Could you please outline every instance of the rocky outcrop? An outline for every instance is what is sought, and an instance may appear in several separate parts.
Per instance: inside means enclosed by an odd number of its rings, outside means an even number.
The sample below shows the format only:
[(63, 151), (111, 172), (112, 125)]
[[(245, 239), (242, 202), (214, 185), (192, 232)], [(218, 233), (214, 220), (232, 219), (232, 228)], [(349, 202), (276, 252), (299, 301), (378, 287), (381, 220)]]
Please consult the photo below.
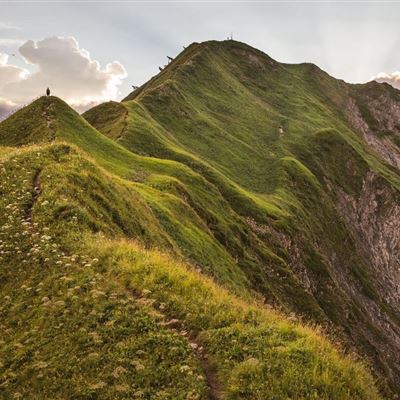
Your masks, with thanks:
[(354, 234), (358, 246), (367, 257), (379, 285), (380, 296), (395, 309), (400, 309), (400, 194), (385, 181), (373, 171), (369, 171), (363, 182), (362, 190), (358, 199), (339, 190), (338, 195), (338, 207), (341, 214)]
[[(351, 232), (357, 248), (365, 262), (366, 273), (365, 278), (374, 290), (374, 297), (359, 294), (363, 292), (361, 286), (357, 288), (357, 280), (344, 280), (343, 270), (337, 277), (340, 281), (339, 286), (360, 304), (367, 314), (369, 319), (386, 339), (380, 343), (367, 332), (373, 345), (379, 348), (380, 360), (393, 375), (398, 374), (399, 367), (394, 371), (393, 366), (400, 366), (400, 283), (400, 193), (374, 171), (370, 170), (364, 178), (361, 191), (356, 195), (350, 195), (338, 186), (334, 188), (337, 210), (346, 223), (348, 230)], [(331, 260), (333, 266), (336, 260)]]
[(400, 100), (394, 99), (388, 94), (382, 94), (376, 98), (367, 97), (367, 101), (361, 105), (352, 97), (349, 98), (346, 107), (346, 116), (350, 123), (362, 136), (365, 141), (388, 163), (396, 168), (400, 169)]

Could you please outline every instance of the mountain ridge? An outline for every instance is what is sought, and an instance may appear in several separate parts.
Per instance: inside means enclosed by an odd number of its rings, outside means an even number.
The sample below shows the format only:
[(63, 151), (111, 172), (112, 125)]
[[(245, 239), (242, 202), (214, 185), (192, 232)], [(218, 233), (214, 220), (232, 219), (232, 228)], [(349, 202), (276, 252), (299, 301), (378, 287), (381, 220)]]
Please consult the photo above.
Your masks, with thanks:
[[(129, 96), (121, 103), (129, 113), (136, 116), (131, 120), (137, 122), (125, 125), (125, 134), (120, 135), (118, 142), (132, 151), (163, 158), (171, 158), (184, 162), (204, 174), (210, 168), (203, 163), (219, 168), (219, 172), (226, 174), (228, 165), (220, 165), (221, 155), (216, 165), (216, 158), (210, 160), (210, 149), (217, 145), (224, 152), (231, 147), (228, 142), (215, 142), (215, 138), (222, 137), (218, 132), (223, 132), (228, 127), (231, 136), (236, 125), (228, 125), (227, 115), (232, 116), (232, 98), (241, 98), (235, 111), (236, 116), (232, 118), (235, 124), (243, 128), (242, 120), (238, 123), (237, 115), (241, 114), (241, 109), (250, 103), (249, 114), (254, 114), (254, 105), (261, 104), (261, 112), (269, 112), (276, 122), (272, 126), (274, 133), (272, 140), (279, 145), (274, 151), (279, 151), (282, 141), (286, 147), (282, 153), (285, 157), (294, 155), (294, 159), (301, 160), (302, 168), (308, 164), (313, 167), (304, 173), (314, 175), (318, 169), (317, 180), (330, 199), (333, 195), (334, 202), (330, 207), (338, 210), (329, 212), (340, 213), (335, 218), (345, 218), (350, 237), (362, 235), (366, 243), (372, 243), (371, 235), (367, 233), (365, 224), (356, 231), (353, 226), (360, 225), (351, 218), (349, 205), (345, 205), (354, 195), (358, 196), (364, 184), (362, 179), (355, 179), (351, 175), (367, 176), (367, 171), (372, 168), (372, 175), (377, 174), (382, 176), (394, 190), (389, 196), (394, 207), (391, 211), (395, 216), (398, 202), (399, 174), (395, 166), (385, 154), (396, 145), (391, 138), (383, 146), (379, 131), (373, 132), (374, 141), (366, 140), (366, 133), (359, 126), (368, 125), (368, 117), (371, 112), (368, 105), (363, 98), (364, 93), (370, 93), (379, 98), (399, 100), (398, 91), (386, 85), (381, 86), (377, 82), (364, 85), (354, 85), (336, 80), (315, 66), (308, 64), (285, 65), (281, 68), (270, 68), (270, 57), (260, 61), (250, 60), (249, 56), (240, 58), (240, 65), (234, 65), (239, 58), (235, 52), (232, 57), (232, 47), (244, 53), (254, 51), (249, 46), (228, 41), (220, 43), (213, 42), (212, 46), (217, 47), (220, 51), (209, 52), (208, 43), (199, 51), (193, 56), (192, 65), (182, 63), (181, 70), (177, 72), (177, 68), (169, 72), (168, 79), (163, 79), (169, 71), (163, 71), (147, 85), (143, 88), (138, 98), (131, 100)], [(343, 260), (363, 284), (366, 292), (370, 292), (369, 273), (365, 275), (366, 266), (371, 261), (362, 261), (363, 267), (351, 266), (349, 261)], [(155, 119), (154, 133), (144, 135), (139, 122), (139, 115)], [(396, 281), (396, 261), (399, 257), (398, 242), (389, 246), (392, 252), (390, 269), (394, 286)], [(206, 129), (213, 134), (212, 142), (205, 142), (205, 153), (200, 153), (202, 158), (201, 162), (191, 156), (182, 154), (182, 150), (189, 151), (187, 144), (197, 156), (204, 140), (208, 140)], [(279, 197), (270, 197), (268, 201), (270, 207), (272, 200), (282, 211), (282, 205), (289, 200), (279, 194)], [(208, 99), (218, 99), (208, 106), (198, 102), (199, 93), (207, 93)], [(211, 172), (207, 172), (207, 177), (225, 193), (225, 199), (230, 197)], [(281, 166), (297, 164), (282, 164), (283, 159), (269, 164), (283, 177)], [(198, 128), (198, 121), (205, 112), (214, 120), (204, 120), (204, 130)], [(195, 145), (189, 143), (188, 134), (193, 128), (203, 133), (193, 138)], [(259, 123), (261, 129), (271, 130), (271, 125), (264, 117)], [(298, 139), (288, 137), (291, 124), (299, 133)], [(218, 86), (218, 92), (208, 85), (209, 80), (225, 83)], [(248, 164), (256, 165), (255, 153), (249, 152)], [(264, 208), (263, 212), (267, 212), (274, 219), (281, 219), (276, 212)], [(293, 79), (298, 88), (290, 87), (285, 84), (286, 79)], [(258, 129), (256, 119), (247, 123), (251, 130)], [(321, 133), (305, 136), (303, 132), (309, 131), (309, 126), (313, 126), (312, 130), (317, 133), (319, 128)], [(323, 157), (332, 149), (328, 169), (322, 164), (329, 160)], [(350, 170), (345, 176), (349, 183), (345, 182), (342, 169), (346, 164)], [(396, 113), (389, 117), (386, 126), (393, 127), (392, 120), (396, 118)], [(265, 146), (258, 138), (255, 147), (259, 151)], [(344, 192), (335, 193), (333, 189), (338, 182)], [(380, 258), (383, 263), (383, 256), (372, 255), (370, 251), (367, 259)], [(267, 153), (276, 145), (270, 141), (267, 145)], [(339, 160), (334, 158), (335, 151), (345, 156)], [(223, 118), (214, 111), (219, 108), (225, 113)], [(229, 175), (229, 179), (235, 180), (241, 171), (233, 175)], [(245, 148), (238, 143), (241, 158)], [(248, 175), (252, 176), (256, 169), (248, 168)], [(266, 75), (267, 83), (261, 82), (261, 74)], [(263, 61), (268, 67), (268, 76), (263, 69)], [(243, 203), (234, 209), (242, 213)], [(385, 116), (381, 113), (376, 119), (384, 121)], [(242, 94), (251, 90), (251, 95), (245, 98)], [(239, 82), (237, 88), (231, 89), (233, 82)], [(394, 129), (392, 134), (394, 139), (399, 132)], [(214, 123), (220, 124), (215, 118), (221, 118), (221, 128)], [(301, 274), (308, 275), (303, 265)], [(271, 94), (267, 96), (269, 86), (273, 88)], [(191, 106), (189, 94), (195, 101)], [(282, 118), (282, 110), (286, 110), (286, 116)], [(395, 235), (396, 228), (387, 235)], [(314, 151), (309, 149), (320, 149), (319, 154)], [(251, 186), (241, 188), (251, 191)], [(249, 218), (260, 216), (257, 212)], [(300, 179), (296, 172), (293, 179)], [(334, 179), (330, 184), (325, 178)], [(299, 123), (305, 117), (307, 122)], [(180, 62), (179, 55), (174, 61)], [(353, 247), (353, 255), (358, 252)], [(341, 303), (336, 298), (333, 303)], [(228, 54), (224, 53), (225, 48), (229, 50)], [(229, 105), (224, 107), (227, 98)], [(258, 177), (255, 181), (257, 185), (260, 180)], [(263, 53), (254, 52), (261, 57)], [(380, 232), (382, 227), (375, 226)], [(225, 114), (230, 107), (230, 114)], [(238, 168), (236, 161), (233, 168)], [(351, 261), (353, 256), (346, 256)], [(393, 304), (396, 309), (397, 299)], [(207, 72), (199, 74), (202, 69)], [(315, 109), (317, 113), (309, 113)], [(254, 78), (248, 78), (252, 73)], [(289, 109), (287, 103), (292, 103)], [(335, 204), (341, 204), (340, 209)], [(391, 280), (387, 276), (384, 280)], [(253, 74), (256, 68), (257, 75)], [(247, 168), (244, 163), (242, 168)], [(347, 196), (348, 201), (343, 200)], [(398, 365), (397, 361), (392, 365)], [(249, 137), (253, 137), (250, 132)], [(247, 213), (249, 209), (246, 205)], [(340, 284), (346, 286), (344, 282)], [(150, 131), (147, 127), (146, 132)]]
[[(89, 124), (65, 107), (54, 119), (56, 137), (39, 135), (37, 146), (43, 147), (49, 167), (54, 164), (52, 152), (65, 161), (65, 167), (54, 165), (64, 186), (52, 180), (41, 182), (41, 189), (51, 205), (49, 215), (36, 203), (32, 209), (33, 219), (36, 215), (64, 240), (67, 251), (83, 251), (79, 231), (85, 232), (89, 245), (102, 255), (97, 275), (136, 262), (131, 253), (145, 254), (147, 250), (126, 248), (118, 242), (119, 254), (107, 245), (107, 256), (92, 240), (92, 235), (101, 245), (103, 237), (137, 241), (149, 248), (159, 248), (214, 279), (216, 283), (245, 299), (256, 298), (289, 314), (294, 312), (307, 320), (320, 323), (338, 334), (346, 347), (354, 348), (372, 363), (383, 393), (398, 392), (399, 362), (395, 350), (399, 345), (399, 326), (396, 265), (399, 253), (398, 243), (391, 239), (398, 228), (400, 178), (395, 166), (396, 158), (386, 160), (384, 156), (396, 144), (397, 128), (393, 122), (396, 118), (398, 94), (383, 86), (356, 87), (337, 81), (309, 64), (283, 66), (262, 53), (242, 44), (230, 41), (191, 45), (154, 78), (120, 103), (109, 102), (83, 113)], [(310, 399), (313, 387), (322, 399), (343, 394), (331, 382), (323, 384), (312, 379), (299, 386), (300, 373), (291, 383), (285, 379), (271, 393), (258, 379), (254, 393), (250, 377), (244, 388), (229, 386), (226, 399), (248, 395), (300, 395)], [(26, 130), (36, 135), (38, 118), (47, 126), (47, 118), (40, 113), (30, 116), (23, 110), (0, 124), (0, 144), (6, 146), (33, 145), (28, 134), (26, 143), (21, 143), (21, 124), (28, 124)], [(163, 298), (163, 278), (179, 288), (168, 274), (151, 280), (156, 271), (136, 266), (135, 273), (147, 272), (154, 296)], [(236, 367), (257, 374), (266, 374), (264, 361), (250, 361), (242, 354)], [(385, 116), (377, 106), (372, 110), (367, 100), (374, 97), (392, 105), (392, 113)], [(212, 353), (227, 380), (235, 378), (223, 366), (216, 347)], [(147, 290), (135, 276), (120, 273), (143, 290)], [(351, 396), (367, 396), (361, 385)], [(41, 98), (40, 102), (61, 103), (55, 98)], [(173, 310), (177, 310), (177, 298), (169, 301)], [(192, 317), (182, 310), (186, 324)], [(59, 219), (58, 225), (53, 225), (50, 215)], [(262, 347), (249, 356), (258, 358)], [(68, 199), (71, 204), (59, 202), (58, 197)], [(247, 324), (243, 341), (249, 333)], [(380, 128), (385, 130), (382, 140)]]

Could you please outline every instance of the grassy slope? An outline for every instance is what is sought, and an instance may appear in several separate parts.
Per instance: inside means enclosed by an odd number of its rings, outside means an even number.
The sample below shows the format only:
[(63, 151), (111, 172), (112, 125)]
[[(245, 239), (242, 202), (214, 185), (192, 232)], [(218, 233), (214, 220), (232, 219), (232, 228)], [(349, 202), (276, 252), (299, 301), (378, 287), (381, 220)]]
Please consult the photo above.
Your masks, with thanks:
[[(258, 398), (379, 399), (371, 377), (357, 361), (342, 355), (315, 330), (287, 320), (257, 302), (240, 300), (189, 266), (164, 253), (146, 249), (137, 243), (122, 239), (142, 229), (148, 230), (143, 236), (159, 242), (162, 230), (151, 227), (157, 223), (136, 191), (137, 184), (110, 174), (76, 148), (62, 143), (29, 147), (9, 152), (0, 159), (1, 189), (0, 208), (8, 211), (0, 214), (0, 275), (2, 302), (1, 307), (0, 385), (4, 398), (101, 399), (208, 399), (210, 372), (219, 384), (213, 386), (219, 398), (230, 399)], [(124, 215), (128, 212), (140, 214), (143, 227), (134, 225), (135, 217)], [(201, 345), (208, 360), (196, 350)]]
[[(227, 205), (212, 185), (208, 184), (203, 178), (185, 166), (173, 161), (161, 160), (135, 155), (115, 143), (95, 130), (75, 112), (59, 99), (43, 97), (36, 102), (43, 102), (55, 112), (50, 116), (56, 129), (55, 137), (59, 140), (74, 144), (89, 153), (92, 158), (108, 171), (136, 183), (134, 187), (140, 195), (140, 201), (145, 202), (152, 217), (157, 219), (157, 224), (154, 229), (164, 240), (148, 240), (143, 234), (147, 228), (148, 220), (142, 220), (143, 215), (139, 214), (133, 219), (130, 210), (125, 208), (125, 216), (116, 215), (115, 219), (132, 219), (130, 223), (142, 226), (140, 231), (125, 230), (128, 237), (139, 237), (147, 243), (175, 250), (177, 254), (189, 254), (193, 261), (239, 291), (245, 291), (246, 279), (232, 258), (210, 233), (204, 221), (199, 218), (198, 213), (206, 213), (206, 208), (213, 204), (212, 211), (216, 213), (215, 222), (221, 224), (221, 229), (235, 229), (234, 222), (229, 217), (231, 213)], [(22, 110), (13, 116), (16, 119), (26, 119), (26, 113)], [(96, 196), (96, 201), (102, 201), (103, 194), (87, 193), (87, 195)], [(91, 217), (93, 225), (99, 224), (100, 216), (96, 215)], [(110, 208), (114, 207), (111, 203), (103, 206)], [(192, 203), (196, 204), (196, 209), (192, 209)], [(200, 240), (203, 246), (197, 245)], [(75, 184), (80, 185), (79, 181)]]
[[(361, 309), (334, 286), (323, 259), (324, 245), (336, 247), (349, 237), (344, 229), (336, 229), (333, 236), (316, 251), (312, 240), (326, 232), (336, 220), (333, 204), (323, 191), (317, 175), (300, 160), (302, 154), (307, 158), (306, 150), (315, 145), (300, 138), (300, 130), (306, 126), (298, 125), (297, 140), (289, 140), (283, 148), (277, 119), (266, 137), (259, 133), (248, 138), (252, 131), (250, 123), (262, 130), (271, 123), (263, 114), (265, 105), (260, 109), (249, 106), (244, 113), (238, 108), (250, 100), (256, 104), (261, 101), (224, 68), (225, 60), (212, 66), (223, 73), (221, 87), (210, 88), (202, 98), (191, 93), (211, 71), (198, 78), (192, 69), (186, 73), (195, 83), (189, 80), (184, 92), (176, 94), (176, 84), (168, 69), (154, 80), (162, 87), (152, 89), (153, 82), (137, 92), (138, 101), (124, 103), (123, 108), (110, 104), (91, 111), (99, 126), (131, 151), (104, 137), (56, 98), (39, 99), (52, 128), (52, 135), (44, 138), (72, 143), (84, 150), (98, 167), (93, 171), (90, 162), (81, 161), (73, 168), (55, 170), (53, 161), (51, 166), (56, 178), (47, 184), (52, 193), (48, 212), (35, 210), (47, 216), (46, 224), (56, 216), (59, 222), (53, 231), (63, 238), (66, 254), (79, 251), (82, 231), (86, 229), (100, 237), (138, 238), (147, 246), (157, 246), (215, 277), (221, 283), (249, 299), (249, 289), (257, 290), (271, 302), (311, 315), (315, 320), (324, 321), (326, 312), (331, 320), (340, 323), (346, 320), (344, 310), (350, 304), (355, 315), (354, 326), (367, 323)], [(342, 396), (364, 396), (348, 388), (349, 379), (341, 379), (346, 385), (339, 390), (328, 375), (325, 382), (318, 382), (325, 374), (305, 372), (303, 364), (289, 368), (289, 379), (293, 379), (294, 387), (283, 378), (284, 387), (265, 387), (266, 369), (246, 353), (239, 357), (240, 362), (250, 359), (241, 369), (249, 391), (256, 397), (273, 390), (278, 396), (319, 397), (330, 395), (334, 390)], [(307, 255), (305, 263), (318, 282), (320, 290), (312, 294), (303, 288), (291, 267), (288, 252), (279, 239), (282, 233), (299, 238), (300, 251)], [(309, 140), (318, 139), (322, 148), (333, 141), (339, 149), (349, 151), (340, 133), (334, 129), (326, 129), (326, 121), (311, 107), (310, 121), (320, 120), (319, 129)], [(29, 121), (22, 109), (2, 132), (3, 145), (28, 144), (35, 140), (20, 134), (17, 120)], [(233, 114), (229, 117), (229, 102), (215, 115), (227, 97), (243, 95), (247, 96), (234, 102), (234, 109), (246, 122), (239, 130)], [(223, 348), (222, 343), (215, 342), (214, 352), (223, 373), (228, 374), (236, 364), (228, 363), (225, 369), (218, 348)], [(205, 139), (224, 147), (229, 157), (216, 150), (208, 153), (202, 144)], [(343, 261), (355, 259), (350, 246), (339, 255)], [(109, 261), (113, 254), (102, 259), (102, 266), (116, 268), (121, 264)], [(254, 343), (264, 343), (264, 332), (256, 329)], [(373, 386), (368, 377), (357, 383), (360, 388)], [(352, 153), (361, 169), (366, 164), (358, 153)], [(228, 88), (235, 89), (218, 98), (215, 93)], [(101, 118), (109, 110), (114, 124)], [(355, 342), (364, 340), (362, 330), (358, 329)], [(242, 342), (250, 332), (246, 327), (245, 334), (236, 332)], [(11, 143), (3, 138), (14, 137), (23, 142)], [(309, 376), (303, 386), (299, 380), (302, 375)], [(282, 98), (276, 100), (279, 107), (285, 102), (283, 91)], [(100, 250), (96, 248), (91, 255), (90, 259), (97, 257)], [(253, 147), (267, 151), (258, 156)], [(184, 131), (174, 119), (181, 118)], [(254, 355), (261, 350), (254, 348), (249, 354)], [(203, 389), (192, 382), (199, 394)], [(195, 65), (187, 58), (187, 67)], [(324, 165), (324, 158), (314, 158)], [(195, 369), (197, 360), (189, 361)], [(210, 60), (201, 61), (207, 68)], [(245, 395), (236, 392), (234, 399)], [(280, 376), (282, 369), (272, 371)], [(173, 316), (180, 310), (175, 305)], [(290, 365), (285, 357), (281, 362)], [(171, 383), (172, 374), (165, 380)], [(251, 167), (253, 159), (257, 169)], [(114, 125), (119, 127), (110, 133)]]
[[(214, 184), (186, 165), (176, 161), (152, 158), (132, 153), (97, 131), (59, 99), (43, 97), (36, 102), (47, 103), (47, 107), (54, 111), (50, 118), (56, 127), (55, 138), (75, 144), (90, 154), (92, 158), (108, 171), (137, 183), (135, 187), (158, 222), (158, 229), (166, 236), (167, 241), (155, 241), (147, 243), (169, 249), (173, 248), (176, 253), (209, 274), (216, 277), (242, 295), (246, 295), (249, 288), (259, 288), (262, 293), (282, 306), (287, 306), (290, 298), (297, 298), (296, 310), (308, 312), (318, 320), (324, 319), (321, 310), (308, 293), (301, 290), (300, 283), (285, 263), (257, 238), (242, 217), (236, 213)], [(262, 216), (262, 211), (255, 206), (255, 201), (243, 194), (239, 188), (222, 176), (217, 178), (225, 183), (228, 189), (240, 203), (245, 202)], [(24, 109), (12, 116), (15, 119), (25, 119)], [(276, 285), (275, 280), (282, 280), (283, 284)], [(141, 237), (141, 233), (136, 233), (134, 237)], [(279, 210), (274, 207), (273, 211), (279, 214)], [(138, 217), (138, 223), (143, 225)], [(19, 135), (16, 130), (14, 136)]]
[(1, 144), (4, 146), (18, 146), (33, 143), (47, 142), (55, 139), (54, 128), (47, 119), (47, 116), (54, 111), (54, 107), (47, 107), (51, 104), (47, 101), (42, 100), (36, 101), (18, 111), (17, 115), (12, 115), (0, 124), (0, 130)]
[[(343, 82), (337, 81), (311, 64), (281, 65), (255, 49), (236, 42), (209, 42), (190, 46), (163, 71), (125, 99), (118, 111), (127, 125), (117, 141), (136, 154), (180, 161), (199, 173), (216, 187), (238, 216), (241, 224), (249, 226), (260, 240), (252, 240), (252, 250), (266, 247), (288, 265), (292, 265), (290, 247), (282, 245), (285, 241), (298, 246), (307, 274), (317, 284), (311, 291), (319, 306), (312, 301), (298, 302), (298, 295), (309, 292), (297, 286), (291, 292), (285, 284), (286, 272), (271, 270), (271, 263), (262, 271), (247, 267), (248, 259), (238, 256), (238, 264), (245, 272), (254, 287), (269, 298), (278, 298), (281, 304), (290, 304), (296, 309), (320, 319), (320, 306), (331, 321), (344, 328), (361, 349), (375, 359), (376, 365), (389, 376), (384, 353), (375, 350), (387, 343), (383, 332), (366, 314), (359, 298), (366, 303), (372, 300), (391, 315), (398, 315), (397, 311), (382, 303), (374, 289), (374, 277), (368, 269), (368, 262), (357, 250), (353, 238), (335, 207), (335, 200), (326, 188), (327, 180), (348, 194), (358, 196), (366, 173), (371, 169), (382, 176), (390, 186), (400, 190), (399, 174), (376, 157), (347, 122), (342, 111), (349, 94), (349, 87)], [(337, 274), (353, 284), (359, 292), (355, 295), (346, 293), (336, 280)], [(95, 117), (108, 107), (95, 109), (83, 115), (106, 135), (103, 123), (96, 123)], [(255, 264), (264, 265), (263, 251), (255, 251)], [(337, 270), (332, 270), (328, 262), (336, 257)], [(397, 365), (390, 366), (395, 375), (400, 373)], [(233, 252), (228, 243), (223, 243), (229, 252)]]

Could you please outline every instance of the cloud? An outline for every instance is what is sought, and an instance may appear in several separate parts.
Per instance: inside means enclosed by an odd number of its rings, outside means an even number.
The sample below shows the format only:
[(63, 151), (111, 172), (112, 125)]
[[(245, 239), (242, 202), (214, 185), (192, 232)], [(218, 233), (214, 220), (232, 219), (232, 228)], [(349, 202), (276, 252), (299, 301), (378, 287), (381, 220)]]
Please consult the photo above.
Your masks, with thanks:
[(24, 41), (20, 39), (8, 38), (0, 38), (0, 46), (6, 47), (10, 47), (19, 46), (24, 43)]
[[(2, 87), (6, 87), (9, 84), (21, 82), (29, 75), (29, 71), (23, 68), (16, 66), (8, 64), (9, 55), (0, 53), (0, 97), (7, 97), (3, 92)], [(10, 98), (9, 101), (13, 101)]]
[[(14, 82), (21, 81), (28, 73), (28, 71), (22, 68), (8, 64), (8, 55), (0, 53), (0, 86), (8, 84)], [(11, 100), (3, 97), (0, 89), (0, 121), (9, 115), (13, 111), (17, 108), (17, 104)]]
[(2, 120), (12, 113), (16, 108), (16, 104), (8, 100), (4, 99), (0, 97), (0, 121)]
[(372, 80), (374, 80), (380, 83), (386, 82), (387, 83), (398, 89), (400, 89), (400, 71), (396, 71), (398, 72), (388, 73), (381, 72), (372, 78)]
[(77, 40), (72, 37), (50, 37), (37, 42), (30, 40), (25, 42), (19, 49), (20, 53), (27, 65), (33, 65), (36, 71), (32, 73), (28, 69), (9, 64), (8, 56), (0, 53), (0, 97), (14, 104), (23, 104), (44, 93), (49, 86), (53, 94), (62, 98), (80, 111), (93, 105), (107, 100), (116, 99), (120, 85), (127, 74), (123, 65), (116, 60), (102, 67), (98, 61), (92, 59), (89, 52), (79, 47)]
[(0, 30), (9, 31), (19, 31), (22, 29), (19, 27), (11, 24), (0, 22)]

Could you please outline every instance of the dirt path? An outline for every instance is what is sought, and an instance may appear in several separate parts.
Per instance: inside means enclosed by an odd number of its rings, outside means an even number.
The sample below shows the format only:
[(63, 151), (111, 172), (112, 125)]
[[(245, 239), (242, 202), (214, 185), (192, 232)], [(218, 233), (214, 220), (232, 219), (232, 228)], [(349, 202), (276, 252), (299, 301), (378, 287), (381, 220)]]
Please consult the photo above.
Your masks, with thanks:
[(49, 128), (50, 132), (50, 141), (54, 141), (56, 138), (56, 129), (54, 125), (55, 122), (52, 117), (50, 111), (51, 104), (46, 104), (44, 109), (43, 110), (42, 115), (45, 119), (47, 128)]
[(25, 214), (24, 219), (31, 223), (32, 223), (33, 209), (41, 193), (41, 186), (40, 179), (41, 169), (40, 169), (35, 172), (32, 182), (32, 189), (31, 193), (32, 193), (31, 201), (25, 211)]
[[(198, 333), (186, 330), (182, 321), (167, 315), (159, 306), (154, 306), (157, 310), (160, 313), (165, 316), (165, 321), (162, 325), (176, 333), (187, 338), (203, 370), (209, 390), (209, 400), (222, 400), (222, 395), (223, 393), (222, 386), (219, 381), (217, 371), (210, 361), (206, 352), (198, 338)], [(142, 294), (138, 291), (130, 289), (129, 293), (138, 300), (147, 298), (142, 296)]]
[[(222, 388), (218, 380), (216, 368), (212, 366), (206, 354), (203, 349), (203, 351), (196, 350), (196, 353), (199, 360), (203, 369), (210, 392), (209, 391), (210, 400), (222, 400)], [(201, 348), (198, 342), (196, 342), (196, 338), (191, 340)]]

